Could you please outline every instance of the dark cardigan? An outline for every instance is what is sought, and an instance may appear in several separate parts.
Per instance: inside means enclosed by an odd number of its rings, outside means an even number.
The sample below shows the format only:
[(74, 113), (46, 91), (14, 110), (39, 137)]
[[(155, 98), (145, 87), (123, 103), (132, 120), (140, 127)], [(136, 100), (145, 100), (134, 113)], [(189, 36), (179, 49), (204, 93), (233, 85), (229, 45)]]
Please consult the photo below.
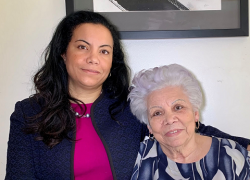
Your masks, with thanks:
[[(27, 99), (16, 103), (15, 110), (10, 119), (11, 121), (7, 155), (6, 180), (28, 180), (36, 180), (40, 179), (45, 180), (74, 180), (74, 169), (73, 165), (74, 157), (74, 142), (65, 139), (60, 143), (51, 149), (50, 149), (41, 141), (35, 141), (34, 139), (35, 135), (30, 134), (28, 135), (23, 133), (22, 128), (25, 127), (25, 116), (28, 117), (35, 115), (40, 111), (40, 106), (37, 104), (32, 104), (29, 102), (33, 99)], [(141, 141), (148, 132), (147, 127), (139, 122), (132, 114), (128, 105), (116, 118), (120, 121), (120, 125), (110, 117), (108, 110), (109, 105), (114, 102), (103, 93), (93, 104), (91, 110), (91, 118), (95, 129), (102, 141), (107, 153), (114, 179), (122, 180), (126, 180), (130, 179)], [(215, 135), (219, 137), (229, 138), (238, 142), (245, 147), (250, 143), (248, 139), (232, 137), (210, 126), (205, 126), (201, 123), (200, 132), (207, 135)], [(71, 137), (75, 136), (72, 132)]]

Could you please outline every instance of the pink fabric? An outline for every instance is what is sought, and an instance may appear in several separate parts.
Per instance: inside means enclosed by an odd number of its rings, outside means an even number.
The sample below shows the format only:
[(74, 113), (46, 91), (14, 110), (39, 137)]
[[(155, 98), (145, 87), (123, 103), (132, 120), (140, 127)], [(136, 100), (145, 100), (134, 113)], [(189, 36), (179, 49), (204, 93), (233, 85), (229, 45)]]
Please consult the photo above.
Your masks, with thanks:
[[(76, 118), (76, 139), (74, 157), (74, 172), (75, 180), (83, 180), (81, 179), (92, 180), (96, 179), (101, 180), (113, 180), (112, 174), (108, 158), (104, 147), (92, 124), (91, 118)], [(80, 114), (83, 114), (77, 104), (70, 103), (73, 109)], [(90, 104), (86, 104), (87, 110), (85, 114), (90, 114), (90, 111), (92, 103)], [(82, 105), (83, 109), (85, 107)]]

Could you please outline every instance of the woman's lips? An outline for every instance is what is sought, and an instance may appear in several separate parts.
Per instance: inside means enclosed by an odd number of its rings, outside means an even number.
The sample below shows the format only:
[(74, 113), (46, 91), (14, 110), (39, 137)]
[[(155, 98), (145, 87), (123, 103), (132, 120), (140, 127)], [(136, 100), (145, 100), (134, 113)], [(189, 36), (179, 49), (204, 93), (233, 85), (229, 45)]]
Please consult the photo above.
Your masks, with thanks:
[(179, 135), (180, 134), (182, 130), (180, 129), (173, 129), (175, 130), (171, 130), (166, 133), (165, 136), (169, 137), (173, 137)]
[(89, 69), (80, 69), (83, 70), (83, 71), (88, 73), (99, 74), (100, 72), (95, 70)]

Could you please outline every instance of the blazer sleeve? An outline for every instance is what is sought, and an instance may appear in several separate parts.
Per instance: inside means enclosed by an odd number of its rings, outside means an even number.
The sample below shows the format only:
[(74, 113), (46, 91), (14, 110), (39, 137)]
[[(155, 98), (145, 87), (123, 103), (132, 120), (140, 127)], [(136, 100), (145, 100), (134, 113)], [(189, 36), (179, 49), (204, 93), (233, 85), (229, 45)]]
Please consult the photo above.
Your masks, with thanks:
[(211, 126), (205, 126), (204, 124), (200, 123), (199, 131), (200, 133), (208, 136), (212, 136), (228, 139), (230, 139), (237, 142), (245, 148), (249, 145), (250, 141), (250, 140), (242, 137), (232, 136), (228, 134), (223, 132), (216, 128)]
[(33, 140), (33, 136), (32, 135), (28, 135), (23, 132), (23, 128), (25, 127), (25, 121), (22, 104), (21, 102), (17, 102), (15, 106), (15, 110), (12, 114), (10, 118), (10, 128), (8, 145), (7, 156), (7, 160), (6, 173), (5, 180), (14, 180), (18, 179), (21, 180), (26, 179), (35, 180), (33, 161), (32, 152), (32, 148), (31, 141)]

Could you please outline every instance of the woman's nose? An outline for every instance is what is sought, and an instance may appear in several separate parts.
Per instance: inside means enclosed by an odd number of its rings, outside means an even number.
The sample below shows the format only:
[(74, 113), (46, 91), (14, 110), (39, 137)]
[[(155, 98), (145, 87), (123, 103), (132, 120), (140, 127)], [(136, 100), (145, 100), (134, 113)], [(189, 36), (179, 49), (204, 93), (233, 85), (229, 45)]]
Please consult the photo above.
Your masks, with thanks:
[(166, 113), (163, 120), (164, 125), (168, 125), (166, 124), (170, 125), (177, 121), (178, 121), (178, 119), (175, 115), (174, 113)]
[(90, 52), (88, 57), (87, 58), (87, 63), (92, 64), (99, 64), (98, 53), (96, 52), (92, 52), (94, 51)]

